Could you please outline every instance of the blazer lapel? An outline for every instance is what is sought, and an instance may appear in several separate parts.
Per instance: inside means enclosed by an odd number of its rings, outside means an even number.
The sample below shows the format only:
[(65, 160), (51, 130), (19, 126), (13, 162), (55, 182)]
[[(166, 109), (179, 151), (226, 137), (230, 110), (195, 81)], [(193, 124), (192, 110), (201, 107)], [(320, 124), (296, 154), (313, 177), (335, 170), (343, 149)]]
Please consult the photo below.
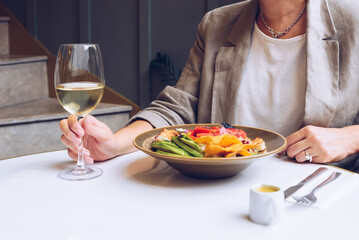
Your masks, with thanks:
[(244, 7), (238, 19), (234, 25), (227, 38), (227, 45), (220, 48), (216, 58), (212, 100), (212, 107), (211, 116), (212, 122), (218, 122), (225, 121), (235, 123), (238, 116), (235, 108), (232, 107), (237, 105), (233, 103), (236, 99), (240, 82), (245, 66), (246, 59), (247, 59), (251, 42), (251, 36), (255, 21), (258, 7), (258, 3), (257, 0), (248, 1), (248, 5)]
[[(303, 123), (305, 125), (309, 124), (328, 127), (331, 123), (336, 109), (336, 103), (338, 95), (339, 73), (339, 44), (336, 38), (337, 31), (335, 27), (328, 7), (327, 0), (309, 0), (307, 11), (307, 81), (305, 103), (305, 113)], [(237, 116), (237, 110), (232, 107), (238, 104), (229, 101), (235, 101), (238, 91), (243, 73), (251, 42), (251, 36), (258, 9), (258, 0), (251, 0), (243, 10), (227, 38), (228, 45), (220, 48), (216, 59), (213, 89), (211, 118), (213, 122), (227, 121), (235, 124)]]
[(336, 38), (337, 32), (335, 27), (328, 7), (327, 0), (320, 1), (312, 0), (309, 4), (307, 10), (307, 84), (306, 89), (304, 125), (309, 124), (328, 127), (332, 121), (336, 108), (336, 103), (338, 95), (339, 74), (339, 44)]

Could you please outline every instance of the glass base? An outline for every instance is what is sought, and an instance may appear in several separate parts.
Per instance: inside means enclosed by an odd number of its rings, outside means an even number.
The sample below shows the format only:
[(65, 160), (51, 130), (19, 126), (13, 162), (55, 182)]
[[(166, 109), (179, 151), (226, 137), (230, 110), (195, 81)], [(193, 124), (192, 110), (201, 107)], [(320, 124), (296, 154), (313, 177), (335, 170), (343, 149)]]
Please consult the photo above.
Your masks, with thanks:
[(93, 179), (98, 177), (102, 175), (103, 172), (102, 169), (94, 167), (89, 167), (85, 166), (87, 167), (83, 169), (76, 168), (78, 167), (70, 168), (64, 170), (59, 173), (59, 177), (65, 180), (76, 181)]

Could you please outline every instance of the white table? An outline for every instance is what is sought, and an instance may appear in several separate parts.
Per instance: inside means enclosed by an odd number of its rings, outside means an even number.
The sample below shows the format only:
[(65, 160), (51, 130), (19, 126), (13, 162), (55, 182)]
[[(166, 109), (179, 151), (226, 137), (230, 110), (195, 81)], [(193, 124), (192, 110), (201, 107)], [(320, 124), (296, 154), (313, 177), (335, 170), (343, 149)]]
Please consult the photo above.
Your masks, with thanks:
[(64, 150), (27, 156), (0, 161), (0, 240), (45, 239), (73, 240), (148, 239), (186, 239), (203, 239), (207, 240), (216, 239), (267, 239), (357, 239), (359, 223), (359, 186), (326, 210), (307, 208), (286, 203), (286, 214), (285, 221), (279, 225), (266, 226), (255, 224), (248, 219), (249, 196), (249, 187), (259, 182), (276, 184), (280, 186), (287, 186), (295, 179), (300, 179), (318, 167), (314, 164), (299, 164), (274, 157), (270, 157), (257, 161), (235, 177), (219, 180), (202, 180), (185, 177), (167, 165), (141, 152), (137, 152), (116, 158), (96, 165), (104, 170), (104, 174), (99, 178), (87, 181), (72, 182), (60, 179), (57, 175), (60, 170), (74, 164)]

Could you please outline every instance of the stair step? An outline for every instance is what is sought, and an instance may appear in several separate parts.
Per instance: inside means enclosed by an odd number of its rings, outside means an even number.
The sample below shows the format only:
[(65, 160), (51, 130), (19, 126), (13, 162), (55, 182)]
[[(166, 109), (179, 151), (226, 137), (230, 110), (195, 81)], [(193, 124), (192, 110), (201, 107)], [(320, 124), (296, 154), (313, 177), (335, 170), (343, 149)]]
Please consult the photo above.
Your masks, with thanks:
[(48, 97), (47, 66), (46, 68), (47, 56), (26, 56), (4, 55), (0, 57), (0, 97), (0, 107), (4, 107)]
[(40, 62), (47, 61), (47, 56), (34, 56), (16, 55), (4, 55), (0, 56), (0, 66), (13, 65), (25, 63)]
[[(28, 102), (8, 107), (0, 108), (0, 127), (4, 125), (8, 125), (19, 124), (42, 121), (57, 120), (69, 117), (69, 113), (63, 109), (59, 102), (56, 98), (45, 98), (47, 99), (42, 99)], [(95, 115), (106, 114), (116, 112), (130, 112), (133, 108), (130, 106), (120, 105), (116, 104), (100, 103), (90, 114)]]
[(8, 25), (9, 25), (10, 18), (5, 16), (0, 16), (0, 55), (8, 55), (9, 53), (9, 29)]
[[(56, 98), (47, 98), (13, 106), (11, 107), (0, 108), (0, 159), (2, 159), (29, 154), (65, 149), (65, 147), (60, 140), (61, 132), (58, 126), (60, 120), (67, 117), (69, 115), (62, 107)], [(132, 110), (132, 106), (114, 104), (100, 103), (91, 114), (108, 125), (113, 132), (124, 126), (129, 121), (129, 114)]]

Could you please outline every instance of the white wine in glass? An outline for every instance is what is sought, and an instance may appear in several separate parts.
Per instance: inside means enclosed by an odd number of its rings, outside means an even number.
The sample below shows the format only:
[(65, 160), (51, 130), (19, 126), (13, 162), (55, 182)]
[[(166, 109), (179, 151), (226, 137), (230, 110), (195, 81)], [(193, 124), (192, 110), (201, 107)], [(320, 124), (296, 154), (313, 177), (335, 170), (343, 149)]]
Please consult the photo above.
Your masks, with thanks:
[[(94, 109), (101, 100), (104, 90), (105, 82), (103, 64), (100, 50), (98, 44), (64, 44), (60, 46), (57, 57), (54, 78), (56, 93), (58, 99), (63, 108), (71, 114), (74, 114), (78, 117), (83, 117)], [(59, 176), (63, 179), (68, 180), (83, 180), (92, 179), (102, 175), (102, 170), (96, 167), (87, 167), (83, 158), (83, 140), (78, 146), (78, 157), (77, 164), (74, 168), (69, 168), (60, 172)]]

